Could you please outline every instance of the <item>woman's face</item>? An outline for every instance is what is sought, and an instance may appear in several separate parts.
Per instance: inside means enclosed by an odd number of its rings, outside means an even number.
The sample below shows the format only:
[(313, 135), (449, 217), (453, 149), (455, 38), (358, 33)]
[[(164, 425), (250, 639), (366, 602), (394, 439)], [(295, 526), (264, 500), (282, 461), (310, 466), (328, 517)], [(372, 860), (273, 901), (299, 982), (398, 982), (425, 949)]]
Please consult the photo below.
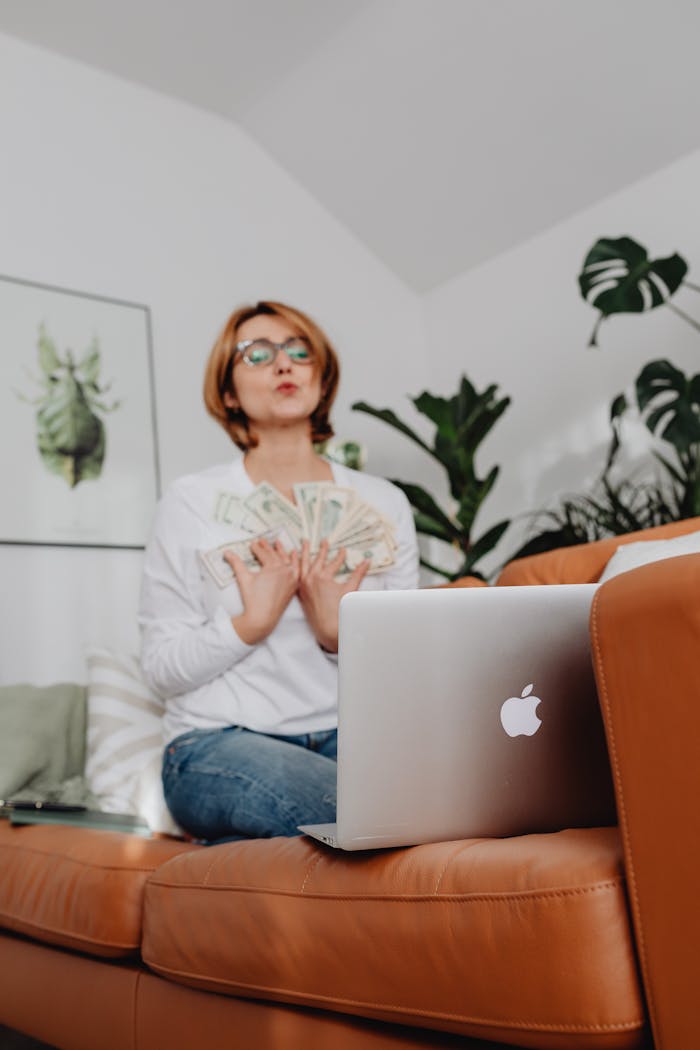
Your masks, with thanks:
[[(261, 428), (285, 426), (310, 418), (321, 398), (321, 381), (319, 368), (311, 364), (298, 363), (289, 358), (284, 350), (280, 350), (272, 363), (249, 366), (238, 353), (233, 366), (233, 380), (235, 391), (224, 394), (224, 403), (231, 408), (241, 408), (250, 422)], [(277, 315), (258, 315), (240, 324), (237, 334), (237, 342), (262, 339), (279, 344), (301, 334), (299, 330)]]

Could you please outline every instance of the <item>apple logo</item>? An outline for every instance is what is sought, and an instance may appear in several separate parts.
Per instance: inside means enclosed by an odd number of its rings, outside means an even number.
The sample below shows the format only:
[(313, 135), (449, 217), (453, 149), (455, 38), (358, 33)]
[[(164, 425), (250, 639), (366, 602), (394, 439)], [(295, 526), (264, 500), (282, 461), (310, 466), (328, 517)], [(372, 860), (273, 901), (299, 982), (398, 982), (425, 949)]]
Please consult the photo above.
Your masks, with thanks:
[(539, 697), (532, 695), (533, 684), (529, 684), (523, 689), (520, 697), (511, 697), (506, 700), (501, 707), (500, 716), (503, 727), (507, 734), (512, 737), (522, 735), (531, 736), (536, 733), (543, 721), (536, 715), (536, 708), (540, 701)]

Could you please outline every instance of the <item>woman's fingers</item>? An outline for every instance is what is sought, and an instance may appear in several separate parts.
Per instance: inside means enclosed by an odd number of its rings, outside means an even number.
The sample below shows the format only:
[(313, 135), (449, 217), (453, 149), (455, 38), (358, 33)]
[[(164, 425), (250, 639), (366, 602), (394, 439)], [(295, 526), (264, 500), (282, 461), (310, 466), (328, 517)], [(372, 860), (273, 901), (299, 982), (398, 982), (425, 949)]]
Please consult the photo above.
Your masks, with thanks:
[(269, 540), (259, 539), (261, 540), (254, 540), (251, 544), (251, 549), (255, 555), (260, 565), (286, 565), (289, 561), (289, 556), (282, 546), (278, 539), (273, 547)]
[(244, 562), (236, 553), (231, 550), (224, 550), (223, 557), (233, 569), (234, 574), (237, 579), (244, 579), (251, 574)]
[(371, 562), (367, 558), (358, 564), (346, 581), (346, 585), (349, 591), (358, 589), (362, 581), (369, 570)]
[(332, 559), (325, 567), (331, 575), (335, 576), (345, 562), (346, 550), (344, 547), (339, 549), (335, 556)]

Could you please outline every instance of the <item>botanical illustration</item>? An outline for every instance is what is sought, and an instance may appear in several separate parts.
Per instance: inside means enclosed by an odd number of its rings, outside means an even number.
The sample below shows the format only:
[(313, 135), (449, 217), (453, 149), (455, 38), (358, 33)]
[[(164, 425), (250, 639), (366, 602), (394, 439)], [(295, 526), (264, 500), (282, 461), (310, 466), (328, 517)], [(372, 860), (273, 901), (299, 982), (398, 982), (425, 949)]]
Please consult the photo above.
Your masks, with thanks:
[(119, 408), (119, 400), (107, 405), (102, 398), (109, 391), (111, 384), (100, 385), (100, 350), (96, 335), (82, 356), (77, 361), (69, 348), (60, 355), (44, 324), (40, 324), (38, 340), (38, 361), (41, 375), (32, 377), (41, 389), (40, 395), (33, 400), (18, 394), (25, 401), (36, 406), (36, 442), (43, 462), (48, 470), (61, 476), (72, 489), (83, 480), (99, 478), (106, 452), (106, 432), (102, 416)]

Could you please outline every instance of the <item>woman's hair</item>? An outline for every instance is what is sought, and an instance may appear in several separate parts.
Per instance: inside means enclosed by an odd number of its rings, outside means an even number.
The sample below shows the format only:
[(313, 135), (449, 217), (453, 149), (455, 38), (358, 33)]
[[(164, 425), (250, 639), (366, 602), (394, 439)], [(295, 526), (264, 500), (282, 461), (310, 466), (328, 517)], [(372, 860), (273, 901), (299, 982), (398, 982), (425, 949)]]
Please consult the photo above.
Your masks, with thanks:
[(255, 447), (259, 442), (250, 429), (249, 420), (241, 408), (230, 408), (225, 405), (224, 396), (227, 392), (235, 395), (233, 367), (239, 327), (246, 321), (258, 315), (276, 316), (283, 319), (308, 340), (314, 352), (315, 361), (314, 366), (321, 376), (321, 398), (311, 417), (311, 438), (314, 443), (328, 440), (334, 433), (328, 417), (336, 395), (339, 379), (339, 364), (337, 356), (327, 336), (313, 320), (300, 310), (275, 301), (260, 301), (256, 304), (241, 306), (231, 314), (209, 355), (205, 371), (204, 386), (204, 400), (207, 410), (221, 425), (240, 449), (245, 450)]

